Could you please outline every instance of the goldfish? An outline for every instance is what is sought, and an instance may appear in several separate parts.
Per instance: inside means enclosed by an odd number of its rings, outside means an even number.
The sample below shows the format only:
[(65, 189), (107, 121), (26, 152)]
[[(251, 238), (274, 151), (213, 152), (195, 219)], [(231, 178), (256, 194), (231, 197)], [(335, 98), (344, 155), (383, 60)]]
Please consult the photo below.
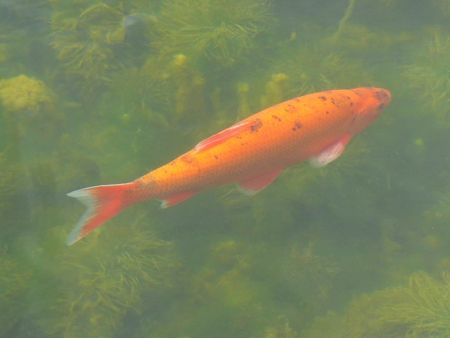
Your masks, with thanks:
[(67, 244), (71, 245), (131, 205), (150, 199), (159, 199), (163, 208), (170, 207), (182, 202), (207, 189), (227, 184), (234, 183), (246, 194), (253, 195), (270, 185), (285, 169), (293, 165), (307, 160), (317, 167), (325, 166), (340, 157), (353, 137), (365, 129), (376, 120), (380, 113), (391, 101), (391, 94), (387, 89), (371, 87), (362, 88), (330, 90), (309, 94), (291, 99), (262, 110), (201, 141), (190, 150), (166, 164), (128, 183), (93, 186), (74, 191), (67, 194), (83, 203), (88, 208), (67, 238)]

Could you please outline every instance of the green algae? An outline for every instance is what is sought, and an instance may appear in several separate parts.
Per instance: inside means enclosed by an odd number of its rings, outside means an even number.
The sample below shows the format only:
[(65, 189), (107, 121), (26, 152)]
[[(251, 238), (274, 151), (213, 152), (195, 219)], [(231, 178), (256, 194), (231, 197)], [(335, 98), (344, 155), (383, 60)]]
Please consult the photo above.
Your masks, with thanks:
[(38, 114), (40, 111), (47, 110), (54, 105), (54, 96), (50, 90), (42, 81), (23, 75), (20, 75), (13, 78), (0, 80), (0, 101), (5, 110), (11, 113), (21, 114), (28, 112), (32, 114)]
[(333, 337), (348, 337), (352, 338), (369, 337), (406, 337), (410, 338), (425, 337), (445, 337), (449, 335), (448, 314), (450, 310), (448, 305), (449, 287), (449, 280), (445, 274), (442, 279), (436, 279), (425, 273), (419, 272), (410, 276), (407, 286), (386, 288), (369, 294), (361, 295), (352, 301), (344, 315), (340, 317), (336, 314), (330, 313), (315, 321), (312, 327), (306, 332), (305, 337), (322, 337), (324, 333), (331, 334), (331, 326), (334, 330)]

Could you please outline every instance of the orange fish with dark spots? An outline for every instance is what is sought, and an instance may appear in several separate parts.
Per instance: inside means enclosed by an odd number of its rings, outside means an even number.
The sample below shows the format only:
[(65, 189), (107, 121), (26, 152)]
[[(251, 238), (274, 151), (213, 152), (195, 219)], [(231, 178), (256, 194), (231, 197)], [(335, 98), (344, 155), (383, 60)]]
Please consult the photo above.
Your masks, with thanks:
[(389, 90), (378, 88), (356, 88), (349, 90), (331, 90), (298, 97), (278, 104), (263, 110), (200, 142), (191, 150), (170, 162), (129, 183), (89, 187), (69, 193), (68, 196), (76, 198), (87, 206), (87, 210), (69, 236), (68, 241), (69, 246), (84, 237), (93, 230), (131, 205), (149, 199), (162, 199), (162, 208), (170, 207), (183, 201), (206, 189), (230, 183), (236, 183), (245, 193), (252, 195), (263, 189), (273, 182), (285, 168), (308, 159), (314, 166), (323, 166), (338, 158), (352, 138), (372, 123), (391, 99)]

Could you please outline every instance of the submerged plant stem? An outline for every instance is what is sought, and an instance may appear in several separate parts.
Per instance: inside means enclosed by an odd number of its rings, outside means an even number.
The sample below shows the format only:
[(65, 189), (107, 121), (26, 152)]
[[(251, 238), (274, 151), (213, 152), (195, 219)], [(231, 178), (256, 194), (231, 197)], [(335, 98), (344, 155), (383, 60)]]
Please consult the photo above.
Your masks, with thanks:
[(343, 17), (341, 19), (338, 24), (338, 27), (333, 37), (333, 41), (338, 41), (344, 30), (347, 23), (351, 17), (353, 13), (354, 8), (356, 4), (357, 0), (349, 0), (348, 4)]

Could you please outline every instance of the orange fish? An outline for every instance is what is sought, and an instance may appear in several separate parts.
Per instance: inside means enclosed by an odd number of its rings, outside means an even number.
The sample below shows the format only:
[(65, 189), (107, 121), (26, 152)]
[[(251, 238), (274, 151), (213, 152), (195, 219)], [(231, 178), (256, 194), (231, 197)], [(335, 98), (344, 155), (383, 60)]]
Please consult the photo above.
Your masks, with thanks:
[(67, 242), (69, 246), (79, 240), (106, 221), (135, 203), (154, 198), (162, 200), (162, 207), (166, 208), (179, 203), (206, 189), (230, 183), (236, 183), (246, 194), (253, 195), (273, 182), (285, 168), (308, 159), (314, 166), (323, 166), (338, 158), (344, 151), (352, 137), (362, 131), (376, 119), (381, 111), (391, 101), (391, 95), (388, 90), (380, 88), (356, 88), (349, 90), (332, 90), (315, 93), (291, 99), (263, 110), (200, 142), (194, 148), (168, 163), (131, 182), (122, 184), (94, 186), (70, 192), (68, 196), (76, 198), (87, 206), (87, 210), (69, 236)]

